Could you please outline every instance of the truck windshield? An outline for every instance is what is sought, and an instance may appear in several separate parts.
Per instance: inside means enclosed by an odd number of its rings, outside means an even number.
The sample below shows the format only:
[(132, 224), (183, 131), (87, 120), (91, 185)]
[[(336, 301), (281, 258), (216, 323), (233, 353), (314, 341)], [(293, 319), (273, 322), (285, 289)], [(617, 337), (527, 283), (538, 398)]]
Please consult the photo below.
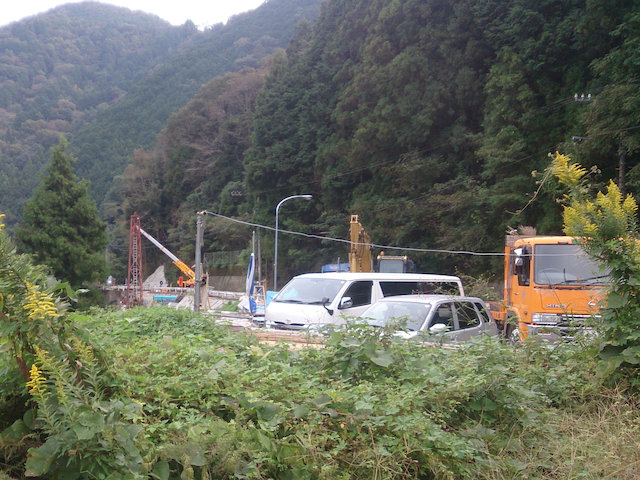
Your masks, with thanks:
[(608, 283), (608, 273), (590, 258), (578, 244), (556, 245), (536, 245), (534, 255), (534, 280), (536, 284), (543, 285), (603, 285)]
[(321, 278), (293, 278), (277, 295), (273, 301), (287, 303), (314, 304), (320, 305), (331, 303), (345, 282), (344, 280)]

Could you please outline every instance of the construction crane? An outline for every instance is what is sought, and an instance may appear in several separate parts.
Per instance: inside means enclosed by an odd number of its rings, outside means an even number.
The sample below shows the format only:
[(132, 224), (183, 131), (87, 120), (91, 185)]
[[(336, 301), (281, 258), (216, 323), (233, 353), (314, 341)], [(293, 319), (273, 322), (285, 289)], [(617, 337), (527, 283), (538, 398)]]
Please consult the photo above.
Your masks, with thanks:
[(180, 286), (193, 286), (195, 282), (196, 275), (194, 271), (175, 255), (161, 244), (161, 243), (143, 229), (140, 227), (138, 227), (140, 233), (144, 236), (168, 256), (180, 271), (185, 275), (186, 275), (187, 279), (183, 281), (182, 278), (178, 281)]

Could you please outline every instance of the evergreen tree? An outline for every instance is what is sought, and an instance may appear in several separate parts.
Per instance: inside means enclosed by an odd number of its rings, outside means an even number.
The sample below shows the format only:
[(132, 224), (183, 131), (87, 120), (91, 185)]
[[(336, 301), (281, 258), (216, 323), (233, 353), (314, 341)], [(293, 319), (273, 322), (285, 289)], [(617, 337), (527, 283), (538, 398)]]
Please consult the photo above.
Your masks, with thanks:
[(104, 276), (106, 271), (104, 252), (107, 240), (105, 231), (106, 225), (99, 220), (95, 202), (89, 197), (87, 182), (79, 180), (73, 172), (72, 167), (76, 159), (67, 153), (68, 143), (63, 137), (59, 144), (52, 149), (52, 157), (42, 181), (32, 198), (26, 202), (23, 211), (23, 218), (16, 231), (16, 242), (22, 251), (32, 254), (37, 262), (47, 265), (57, 278), (68, 282), (75, 288)]

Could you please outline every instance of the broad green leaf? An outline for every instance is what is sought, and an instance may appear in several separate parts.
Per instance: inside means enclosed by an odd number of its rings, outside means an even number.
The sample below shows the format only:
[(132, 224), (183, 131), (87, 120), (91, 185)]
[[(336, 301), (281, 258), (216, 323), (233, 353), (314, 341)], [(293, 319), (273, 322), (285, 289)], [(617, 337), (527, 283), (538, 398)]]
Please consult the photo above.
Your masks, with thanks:
[(257, 430), (256, 429), (255, 434), (256, 438), (262, 447), (266, 450), (271, 450), (272, 446), (272, 444), (271, 439), (261, 432)]
[(616, 308), (620, 308), (627, 304), (627, 295), (619, 295), (615, 293), (610, 293), (607, 297), (606, 301), (607, 307), (615, 309)]
[(33, 448), (29, 449), (26, 465), (25, 474), (28, 477), (36, 477), (44, 475), (48, 472), (51, 466), (58, 454), (58, 450), (60, 446), (60, 442), (58, 438), (54, 436), (49, 438), (43, 445), (37, 448)]
[(296, 405), (293, 410), (294, 419), (295, 418), (302, 418), (308, 415), (310, 411), (310, 409), (308, 405), (303, 404), (301, 405)]
[(367, 352), (369, 360), (374, 363), (378, 365), (383, 367), (387, 367), (393, 363), (393, 356), (388, 350), (377, 349), (371, 352)]
[(168, 462), (165, 461), (155, 462), (151, 474), (155, 479), (160, 480), (168, 480), (169, 478), (170, 470)]

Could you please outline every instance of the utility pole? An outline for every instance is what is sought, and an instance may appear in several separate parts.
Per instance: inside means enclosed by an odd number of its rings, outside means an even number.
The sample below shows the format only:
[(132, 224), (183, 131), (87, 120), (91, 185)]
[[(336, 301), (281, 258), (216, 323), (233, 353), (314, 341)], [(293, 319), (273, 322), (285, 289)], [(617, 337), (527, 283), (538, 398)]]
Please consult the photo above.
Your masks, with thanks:
[(260, 230), (258, 230), (257, 233), (257, 264), (258, 282), (262, 282), (262, 262), (261, 243), (261, 239)]
[(195, 272), (194, 295), (194, 312), (200, 312), (202, 279), (202, 263), (201, 259), (202, 239), (202, 235), (203, 217), (205, 212), (197, 212), (197, 228), (196, 235), (195, 258)]
[(626, 157), (625, 152), (623, 147), (619, 143), (618, 150), (618, 185), (621, 194), (624, 199), (626, 192), (625, 184), (626, 166)]

